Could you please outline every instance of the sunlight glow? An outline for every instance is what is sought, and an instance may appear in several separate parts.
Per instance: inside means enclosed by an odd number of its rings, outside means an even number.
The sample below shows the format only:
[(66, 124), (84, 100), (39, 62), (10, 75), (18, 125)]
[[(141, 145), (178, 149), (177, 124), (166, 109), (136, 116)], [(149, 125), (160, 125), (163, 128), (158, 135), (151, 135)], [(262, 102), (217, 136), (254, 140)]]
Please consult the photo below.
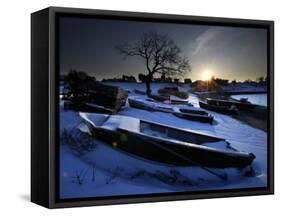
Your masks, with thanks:
[(202, 80), (205, 81), (206, 81), (210, 80), (212, 76), (212, 72), (209, 70), (207, 69), (203, 71), (202, 76)]

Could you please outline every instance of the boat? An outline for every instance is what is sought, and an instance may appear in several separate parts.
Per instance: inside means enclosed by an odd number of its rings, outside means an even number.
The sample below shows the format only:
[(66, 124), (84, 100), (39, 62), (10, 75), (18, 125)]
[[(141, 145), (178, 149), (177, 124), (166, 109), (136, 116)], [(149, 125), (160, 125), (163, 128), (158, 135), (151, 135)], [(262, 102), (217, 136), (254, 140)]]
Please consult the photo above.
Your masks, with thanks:
[(134, 158), (168, 166), (176, 166), (185, 167), (190, 166), (199, 167), (209, 171), (208, 168), (237, 168), (241, 169), (252, 164), (256, 156), (252, 153), (248, 153), (239, 151), (232, 147), (225, 139), (191, 131), (181, 129), (136, 118), (126, 116), (116, 115), (96, 114), (80, 113), (82, 120), (88, 128), (92, 137), (100, 141), (111, 148), (121, 152)]
[(180, 91), (178, 87), (164, 87), (166, 88), (159, 89), (158, 92), (159, 95), (170, 96), (175, 96), (182, 99), (187, 99), (188, 97), (188, 93), (186, 92)]
[(211, 104), (223, 106), (229, 106), (229, 107), (233, 106), (237, 107), (238, 110), (247, 110), (254, 109), (257, 105), (251, 103), (246, 99), (244, 98), (240, 100), (230, 99), (232, 98), (226, 99), (222, 99), (208, 98), (206, 99), (209, 105), (210, 104)]
[(150, 94), (149, 97), (154, 100), (160, 102), (167, 104), (177, 105), (181, 104), (183, 105), (194, 106), (187, 100), (189, 99), (183, 99), (173, 95), (164, 95)]
[(130, 106), (138, 109), (142, 109), (150, 111), (156, 111), (161, 112), (170, 113), (180, 118), (186, 119), (189, 120), (196, 121), (204, 123), (208, 123), (212, 124), (213, 120), (214, 120), (213, 116), (209, 115), (206, 111), (200, 110), (194, 108), (186, 109), (188, 108), (177, 107), (166, 105), (160, 104), (156, 102), (151, 101), (150, 99), (144, 100), (145, 99), (132, 98), (128, 98), (128, 102)]
[[(172, 105), (182, 104), (190, 106), (194, 106), (186, 99), (181, 98), (174, 95), (160, 94), (154, 94), (152, 93), (148, 95), (148, 97), (156, 101), (168, 104), (174, 104)], [(136, 89), (134, 89), (134, 93), (137, 94), (142, 95), (146, 95), (146, 92)]]
[[(71, 89), (69, 84), (64, 86), (65, 92), (62, 98), (72, 104), (68, 107), (72, 107), (78, 111), (84, 111), (88, 109), (91, 110), (92, 106), (101, 107), (112, 110), (115, 113), (119, 111), (126, 103), (128, 95), (127, 91), (119, 87), (109, 85), (99, 82), (95, 81), (90, 78), (86, 78), (88, 79), (76, 80), (72, 81), (75, 88)], [(90, 107), (89, 104), (93, 104)]]
[(188, 99), (183, 99), (176, 96), (171, 95), (170, 98), (170, 104), (178, 105), (179, 104), (191, 106), (192, 106), (194, 105), (190, 103)]
[(256, 104), (251, 103), (248, 99), (249, 98), (243, 98), (237, 99), (230, 97), (232, 98), (229, 98), (230, 101), (235, 102), (236, 102), (239, 109), (250, 110), (255, 108), (259, 106)]
[(223, 105), (212, 103), (207, 102), (209, 101), (199, 101), (199, 106), (204, 109), (211, 110), (209, 111), (214, 111), (220, 113), (228, 115), (237, 115), (238, 113), (238, 109), (233, 105), (231, 106), (227, 105)]
[(168, 96), (161, 95), (155, 94), (150, 94), (149, 97), (157, 101), (161, 102), (170, 101), (170, 97)]

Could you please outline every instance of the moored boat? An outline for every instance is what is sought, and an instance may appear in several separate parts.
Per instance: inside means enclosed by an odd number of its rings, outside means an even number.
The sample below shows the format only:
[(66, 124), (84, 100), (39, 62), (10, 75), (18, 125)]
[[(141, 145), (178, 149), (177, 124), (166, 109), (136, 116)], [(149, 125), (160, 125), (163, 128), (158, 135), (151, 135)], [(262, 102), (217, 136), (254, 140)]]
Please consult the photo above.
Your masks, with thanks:
[(82, 80), (82, 78), (71, 80), (69, 80), (61, 90), (63, 94), (62, 95), (62, 99), (66, 100), (68, 104), (70, 104), (69, 108), (73, 107), (77, 111), (94, 110), (102, 111), (100, 108), (111, 110), (115, 113), (119, 111), (125, 104), (128, 96), (128, 92), (122, 88), (110, 85), (105, 84), (91, 79), (93, 78), (85, 76)]
[(202, 168), (242, 168), (246, 166), (251, 165), (255, 157), (252, 153), (241, 152), (231, 147), (229, 143), (224, 139), (203, 134), (192, 131), (184, 130), (131, 117), (116, 115), (92, 114), (80, 113), (80, 115), (90, 131), (92, 136), (97, 139), (102, 141), (107, 145), (126, 154), (142, 159), (157, 163), (175, 166), (198, 166)]
[(222, 106), (230, 106), (228, 107), (234, 106), (238, 108), (236, 109), (247, 110), (252, 109), (256, 107), (257, 105), (251, 103), (247, 100), (244, 98), (240, 100), (230, 99), (222, 99), (208, 98), (206, 99), (208, 103), (208, 104)]
[(170, 98), (170, 103), (172, 104), (176, 104), (174, 105), (180, 104), (184, 105), (193, 106), (189, 101), (188, 99), (183, 99), (176, 96), (171, 95)]
[[(154, 94), (152, 93), (148, 95), (148, 97), (156, 101), (168, 104), (174, 104), (172, 105), (182, 104), (190, 106), (194, 106), (186, 99), (188, 98), (182, 98), (174, 95), (160, 94)], [(142, 95), (146, 95), (146, 93), (147, 92), (143, 91), (136, 89), (135, 88), (133, 92), (136, 94)]]
[(207, 101), (199, 101), (199, 106), (204, 109), (211, 110), (209, 111), (214, 111), (220, 113), (228, 115), (236, 115), (238, 113), (238, 109), (235, 106), (223, 105), (218, 104), (210, 103)]
[(168, 96), (159, 95), (155, 94), (150, 94), (149, 97), (157, 101), (162, 102), (169, 101), (170, 99), (170, 97)]
[(236, 99), (231, 97), (229, 100), (238, 103), (238, 108), (248, 110), (253, 109), (257, 107), (259, 106), (256, 104), (251, 103), (248, 99), (249, 98), (240, 98), (240, 100)]
[(158, 92), (159, 95), (170, 96), (175, 96), (182, 99), (187, 99), (188, 97), (188, 93), (186, 92), (180, 91), (178, 87), (164, 87), (166, 88), (159, 89)]
[(128, 98), (128, 101), (131, 107), (142, 109), (150, 111), (156, 111), (161, 112), (170, 113), (180, 118), (186, 119), (189, 120), (196, 121), (204, 123), (212, 123), (214, 119), (213, 120), (213, 116), (209, 115), (207, 112), (193, 108), (188, 108), (190, 109), (180, 107), (176, 107), (157, 103), (157, 102), (134, 98)]
[(164, 95), (150, 94), (149, 97), (154, 100), (167, 104), (171, 104), (176, 105), (181, 104), (191, 106), (193, 106), (187, 99), (183, 99), (173, 95)]

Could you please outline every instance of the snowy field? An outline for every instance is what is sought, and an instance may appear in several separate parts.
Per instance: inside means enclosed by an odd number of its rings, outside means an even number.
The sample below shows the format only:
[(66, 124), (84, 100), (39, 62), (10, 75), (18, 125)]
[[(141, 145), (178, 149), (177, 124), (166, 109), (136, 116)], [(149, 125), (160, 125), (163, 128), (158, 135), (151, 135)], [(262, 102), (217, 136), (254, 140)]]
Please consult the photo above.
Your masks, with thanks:
[[(242, 170), (232, 169), (211, 169), (217, 173), (227, 174), (228, 178), (226, 181), (221, 179), (198, 167), (181, 167), (165, 166), (156, 164), (127, 155), (111, 148), (97, 140), (86, 138), (87, 142), (93, 142), (93, 150), (78, 153), (72, 149), (63, 140), (60, 145), (60, 194), (61, 198), (70, 198), (93, 197), (138, 194), (147, 194), (169, 192), (208, 190), (230, 189), (240, 188), (263, 187), (267, 185), (267, 133), (258, 129), (253, 128), (228, 116), (209, 111), (208, 112), (215, 117), (216, 123), (212, 125), (181, 119), (169, 113), (153, 112), (132, 108), (127, 105), (123, 110), (118, 113), (120, 115), (128, 116), (195, 131), (224, 138), (234, 147), (242, 151), (255, 153), (256, 158), (252, 165), (253, 170), (246, 168)], [(60, 132), (66, 131), (74, 137), (77, 135), (78, 139), (82, 136), (75, 128), (79, 127), (84, 129), (78, 113), (64, 110), (61, 101)], [(132, 89), (145, 90), (144, 84), (120, 83), (109, 83), (130, 91), (129, 96), (137, 96)], [(197, 97), (191, 94), (188, 99), (195, 107), (199, 107)], [(152, 84), (152, 90), (156, 93), (158, 89), (168, 85), (166, 84)], [(188, 90), (188, 86), (181, 85), (182, 90)]]

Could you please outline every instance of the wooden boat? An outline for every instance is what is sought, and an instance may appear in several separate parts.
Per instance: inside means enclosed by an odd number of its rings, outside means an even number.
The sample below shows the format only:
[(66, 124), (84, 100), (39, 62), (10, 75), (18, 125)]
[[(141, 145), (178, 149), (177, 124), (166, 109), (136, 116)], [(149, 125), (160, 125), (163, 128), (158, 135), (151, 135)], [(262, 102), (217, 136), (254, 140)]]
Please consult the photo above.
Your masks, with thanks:
[(172, 104), (176, 104), (174, 105), (180, 104), (184, 105), (193, 106), (193, 104), (192, 104), (187, 100), (189, 99), (182, 99), (176, 96), (171, 95), (170, 98), (170, 103)]
[[(190, 106), (194, 106), (186, 99), (183, 99), (174, 95), (155, 94), (150, 93), (149, 98), (150, 98), (156, 101), (169, 104), (182, 104)], [(146, 92), (140, 90), (134, 89), (134, 93), (141, 95), (146, 95)]]
[[(87, 79), (85, 80), (76, 80), (75, 87), (76, 91), (73, 90), (71, 91), (70, 85), (66, 85), (66, 92), (64, 95), (63, 99), (73, 102), (73, 108), (75, 104), (75, 106), (78, 111), (83, 111), (84, 109), (88, 109), (86, 104), (95, 104), (98, 106), (107, 108), (112, 110), (115, 112), (120, 111), (121, 107), (125, 105), (128, 95), (127, 91), (121, 88), (114, 86), (104, 84), (100, 82), (94, 81), (91, 79)], [(79, 108), (80, 107), (83, 109), (79, 110)]]
[(162, 102), (169, 101), (170, 99), (170, 97), (168, 96), (159, 95), (155, 94), (150, 94), (149, 97), (157, 101)]
[(177, 105), (180, 104), (184, 105), (193, 106), (187, 99), (183, 99), (176, 96), (170, 95), (172, 96), (166, 95), (160, 95), (154, 94), (150, 94), (149, 97), (156, 101), (161, 102), (167, 104)]
[(209, 104), (206, 100), (205, 102), (203, 101), (199, 101), (199, 104), (201, 108), (220, 113), (228, 115), (236, 115), (238, 113), (238, 109), (234, 106), (219, 105), (213, 104)]
[(241, 152), (231, 147), (229, 143), (224, 139), (190, 131), (184, 130), (131, 117), (116, 115), (90, 114), (80, 113), (80, 115), (87, 126), (92, 136), (112, 148), (137, 158), (171, 166), (197, 166), (205, 169), (210, 168), (242, 168), (251, 164), (255, 158), (255, 154), (249, 153)]
[(206, 99), (208, 104), (213, 105), (226, 106), (230, 106), (228, 107), (234, 106), (238, 108), (238, 110), (247, 110), (255, 108), (258, 105), (253, 104), (248, 101), (244, 99), (240, 100), (230, 99), (220, 99), (208, 98)]
[(210, 125), (213, 121), (213, 116), (210, 115), (206, 112), (202, 110), (192, 109), (188, 109), (184, 108), (174, 107), (153, 102), (154, 101), (147, 101), (134, 98), (128, 98), (128, 101), (131, 107), (142, 109), (150, 111), (156, 111), (161, 112), (170, 113), (180, 118), (186, 119), (189, 120), (196, 121), (204, 123), (210, 123)]
[(164, 87), (166, 88), (159, 89), (158, 92), (159, 95), (169, 96), (173, 96), (172, 95), (182, 99), (187, 99), (188, 97), (188, 93), (186, 92), (180, 91), (178, 87)]

